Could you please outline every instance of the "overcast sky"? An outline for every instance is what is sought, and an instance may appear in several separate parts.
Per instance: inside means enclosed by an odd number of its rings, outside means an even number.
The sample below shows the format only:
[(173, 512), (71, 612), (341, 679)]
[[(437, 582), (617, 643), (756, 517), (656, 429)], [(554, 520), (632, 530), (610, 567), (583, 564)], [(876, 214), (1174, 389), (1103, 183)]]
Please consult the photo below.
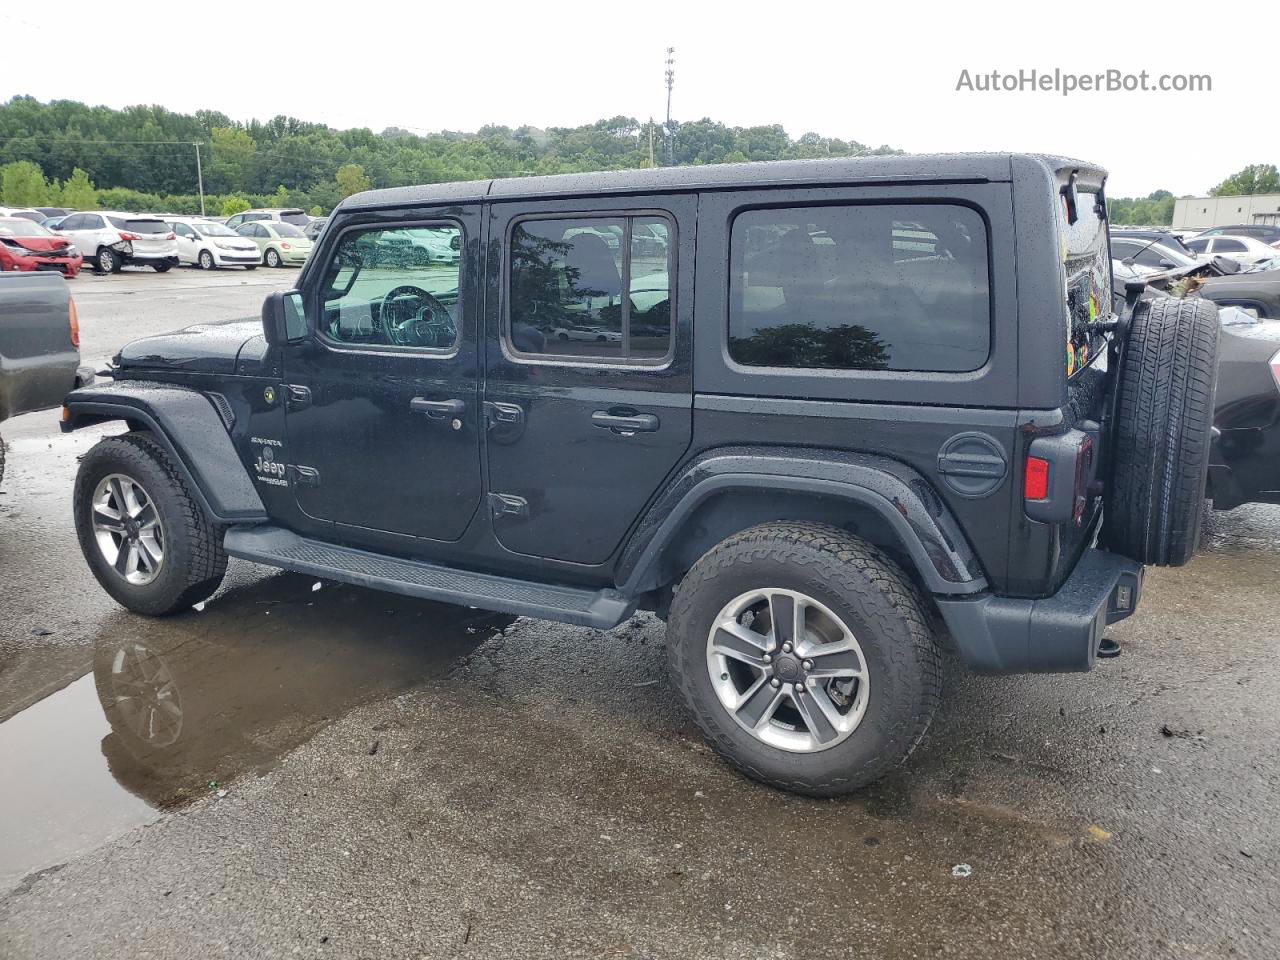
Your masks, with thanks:
[[(18, 93), (114, 106), (153, 102), (183, 112), (210, 107), (239, 120), (285, 114), (338, 127), (474, 130), (485, 123), (572, 126), (619, 114), (643, 118), (664, 116), (663, 48), (676, 47), (675, 120), (709, 117), (733, 125), (781, 123), (793, 137), (808, 131), (913, 151), (1025, 150), (1061, 153), (1101, 163), (1111, 171), (1111, 196), (1143, 195), (1157, 188), (1199, 194), (1247, 163), (1280, 163), (1276, 59), (1255, 46), (1257, 39), (1280, 36), (1280, 9), (1271, 3), (1242, 6), (1222, 25), (1203, 3), (1096, 7), (1096, 23), (1060, 4), (953, 3), (936, 10), (920, 3), (858, 4), (648, 2), (629, 4), (595, 2), (355, 4), (195, 4), (103, 17), (43, 16), (38, 6), (8, 4), (0, 16), (4, 55), (0, 100)], [(1089, 74), (1112, 68), (1133, 73), (1211, 75), (1212, 93), (991, 93), (956, 91), (959, 75), (1034, 69)], [(126, 52), (151, 51), (133, 60)]]

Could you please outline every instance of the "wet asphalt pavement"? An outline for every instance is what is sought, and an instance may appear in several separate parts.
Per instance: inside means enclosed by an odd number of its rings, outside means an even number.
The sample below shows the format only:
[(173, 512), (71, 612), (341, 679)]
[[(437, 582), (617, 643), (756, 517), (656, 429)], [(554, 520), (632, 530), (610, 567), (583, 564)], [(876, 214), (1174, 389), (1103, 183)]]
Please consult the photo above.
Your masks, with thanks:
[[(856, 798), (814, 802), (742, 781), (705, 749), (665, 682), (662, 623), (647, 617), (606, 633), (452, 608), (233, 563), (226, 585), (205, 607), (161, 622), (118, 609), (89, 576), (75, 542), (68, 503), (76, 461), (96, 435), (59, 436), (52, 414), (35, 414), (0, 426), (11, 447), (0, 515), (0, 957), (958, 957), (1273, 958), (1280, 950), (1280, 827), (1278, 823), (1280, 700), (1276, 600), (1280, 579), (1280, 508), (1248, 507), (1214, 518), (1203, 553), (1187, 569), (1150, 571), (1140, 614), (1112, 630), (1124, 653), (1085, 676), (980, 678), (950, 664), (944, 707), (921, 747), (901, 772)], [(133, 281), (181, 279), (200, 314), (247, 315), (265, 291), (185, 272)], [(147, 290), (154, 306), (118, 327), (140, 335), (177, 325), (159, 291)], [(94, 293), (75, 291), (86, 330)], [(90, 335), (114, 351), (105, 322)]]

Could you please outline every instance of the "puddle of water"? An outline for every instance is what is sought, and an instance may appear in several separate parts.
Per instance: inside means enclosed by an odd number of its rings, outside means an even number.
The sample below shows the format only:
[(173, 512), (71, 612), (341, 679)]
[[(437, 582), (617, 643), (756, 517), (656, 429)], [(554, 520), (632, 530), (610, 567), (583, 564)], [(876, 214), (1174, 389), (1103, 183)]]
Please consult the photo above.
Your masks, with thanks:
[(0, 725), (0, 766), (7, 784), (0, 797), (0, 888), (6, 889), (31, 872), (59, 863), (194, 799), (271, 768), (283, 756), (355, 706), (446, 675), (459, 658), (509, 625), (513, 618), (328, 583), (314, 591), (315, 579), (282, 573), (224, 593), (200, 611), (158, 621), (120, 613), (109, 617), (95, 646), (93, 671)]
[(6, 785), (0, 796), (0, 821), (6, 825), (0, 832), (0, 889), (8, 889), (29, 872), (61, 862), (126, 831), (155, 819), (159, 814), (151, 805), (122, 788), (111, 774), (100, 746), (112, 728), (103, 714), (90, 673), (0, 725), (0, 765)]

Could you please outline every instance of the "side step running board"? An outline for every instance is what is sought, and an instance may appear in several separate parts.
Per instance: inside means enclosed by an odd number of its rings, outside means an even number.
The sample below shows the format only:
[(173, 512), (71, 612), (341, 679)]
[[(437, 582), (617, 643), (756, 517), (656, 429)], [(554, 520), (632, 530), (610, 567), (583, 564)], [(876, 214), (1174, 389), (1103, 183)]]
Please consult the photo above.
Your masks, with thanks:
[(234, 526), (225, 534), (224, 547), (230, 556), (301, 573), (411, 596), (608, 630), (629, 618), (636, 607), (615, 590), (605, 589), (597, 591), (511, 579), (361, 551), (303, 538), (283, 528), (268, 526)]

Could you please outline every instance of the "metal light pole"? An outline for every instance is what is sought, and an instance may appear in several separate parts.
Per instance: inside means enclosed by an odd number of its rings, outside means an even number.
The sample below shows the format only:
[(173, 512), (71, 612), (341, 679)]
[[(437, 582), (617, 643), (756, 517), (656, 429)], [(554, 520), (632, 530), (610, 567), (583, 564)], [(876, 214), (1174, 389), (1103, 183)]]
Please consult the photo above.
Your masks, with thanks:
[(671, 126), (671, 107), (672, 91), (674, 83), (674, 47), (667, 47), (666, 52), (666, 61), (665, 80), (667, 91), (666, 126), (669, 164), (674, 164), (674, 147)]
[(200, 203), (200, 213), (203, 218), (205, 215), (205, 203), (203, 190), (202, 171), (200, 152), (200, 143), (195, 141), (194, 145), (196, 153), (196, 158), (198, 182), (198, 188)]

